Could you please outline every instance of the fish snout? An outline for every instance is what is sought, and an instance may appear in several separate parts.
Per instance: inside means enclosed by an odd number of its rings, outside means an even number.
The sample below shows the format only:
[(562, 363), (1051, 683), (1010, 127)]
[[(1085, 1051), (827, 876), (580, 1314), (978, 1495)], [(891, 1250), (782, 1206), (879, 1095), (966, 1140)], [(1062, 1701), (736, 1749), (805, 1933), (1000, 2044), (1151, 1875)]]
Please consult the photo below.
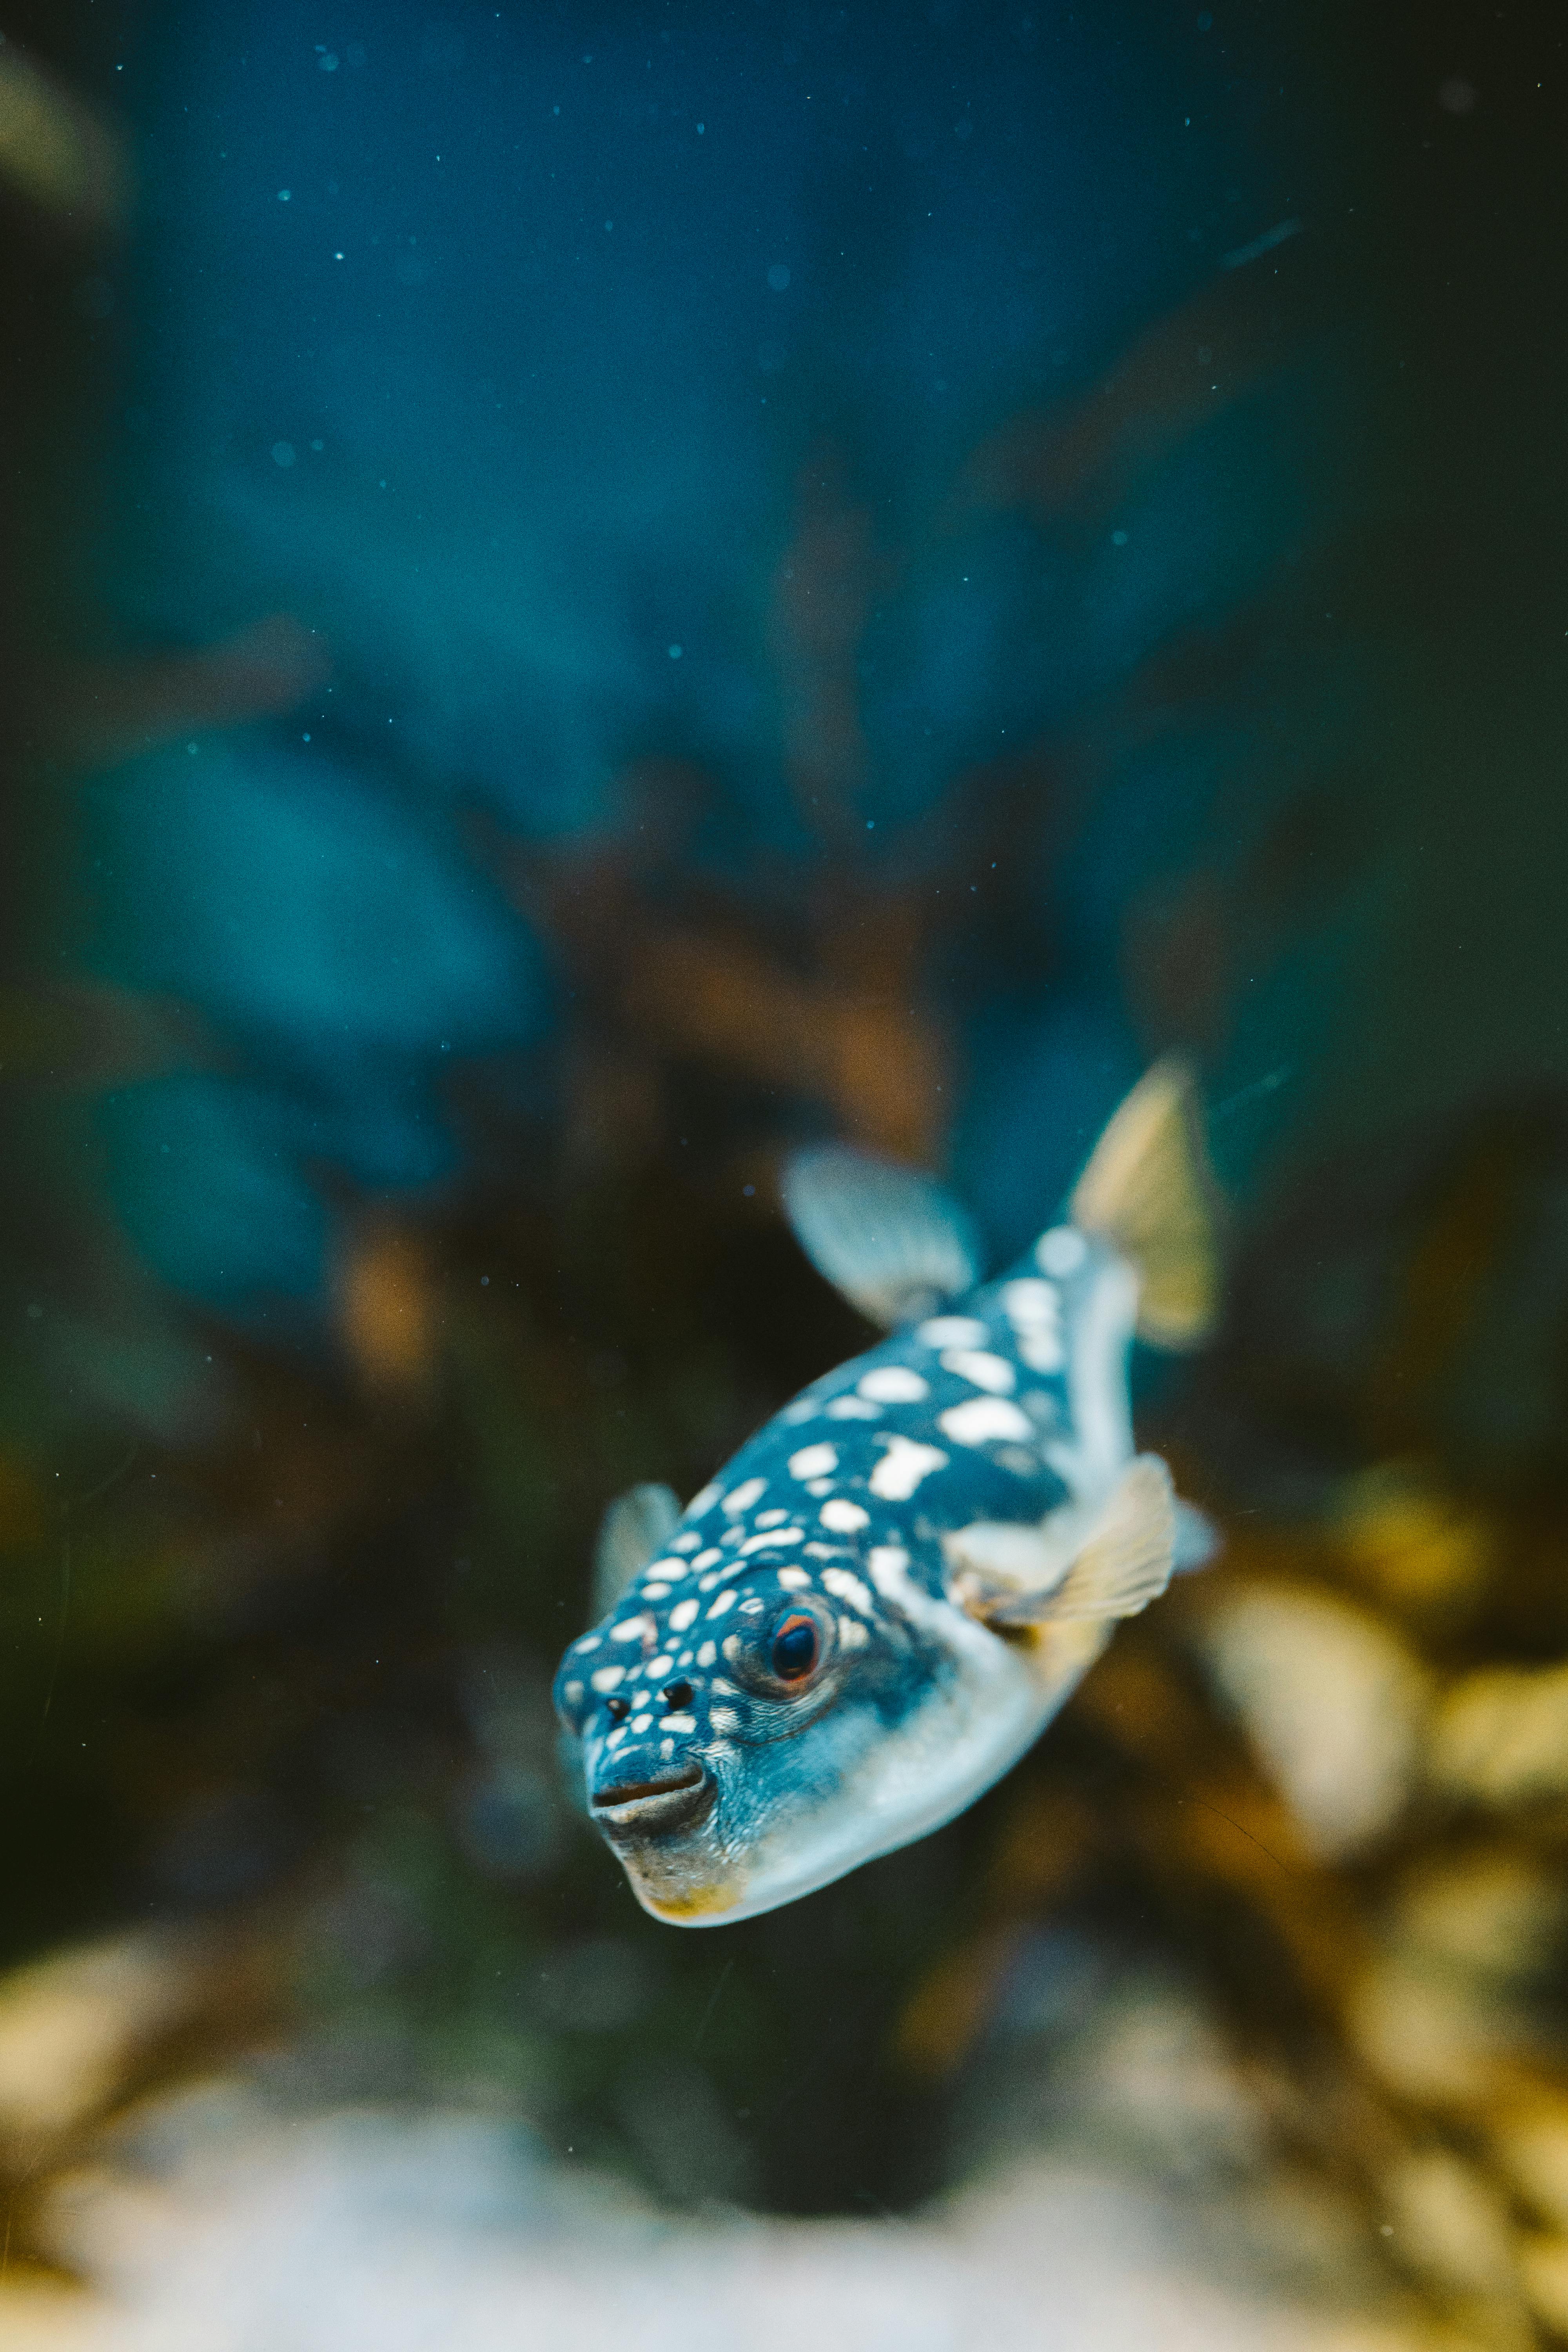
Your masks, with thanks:
[(635, 1840), (675, 1834), (694, 1827), (710, 1811), (718, 1790), (712, 1776), (700, 1761), (689, 1760), (680, 1765), (672, 1764), (643, 1779), (622, 1778), (594, 1790), (591, 1801), (595, 1823), (612, 1840)]

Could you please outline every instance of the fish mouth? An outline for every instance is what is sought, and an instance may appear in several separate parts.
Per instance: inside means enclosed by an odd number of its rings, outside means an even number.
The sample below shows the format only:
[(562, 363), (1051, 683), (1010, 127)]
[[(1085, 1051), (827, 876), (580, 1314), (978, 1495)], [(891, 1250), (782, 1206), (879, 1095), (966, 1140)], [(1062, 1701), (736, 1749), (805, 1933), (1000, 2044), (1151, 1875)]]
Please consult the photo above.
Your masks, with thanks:
[(610, 1837), (633, 1839), (666, 1835), (692, 1827), (710, 1811), (718, 1790), (711, 1776), (700, 1763), (691, 1762), (643, 1780), (617, 1783), (595, 1792), (591, 1801), (596, 1824)]

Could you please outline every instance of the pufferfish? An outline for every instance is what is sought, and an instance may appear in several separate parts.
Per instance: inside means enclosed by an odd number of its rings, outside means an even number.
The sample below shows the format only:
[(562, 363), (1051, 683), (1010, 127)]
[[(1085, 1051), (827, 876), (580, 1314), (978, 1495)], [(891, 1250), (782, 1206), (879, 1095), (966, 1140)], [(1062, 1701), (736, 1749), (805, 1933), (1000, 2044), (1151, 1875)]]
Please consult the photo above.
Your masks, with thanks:
[(1163, 1593), (1173, 1569), (1205, 1558), (1215, 1540), (1198, 1513), (1176, 1502), (1165, 1463), (1134, 1448), (1127, 1374), (1132, 1336), (1170, 1349), (1195, 1346), (1211, 1319), (1218, 1279), (1209, 1196), (1188, 1074), (1170, 1060), (1152, 1068), (1113, 1116), (1058, 1221), (1001, 1278), (983, 1283), (971, 1221), (931, 1177), (834, 1145), (797, 1155), (784, 1173), (784, 1203), (805, 1255), (889, 1337), (816, 1381), (773, 1417), (682, 1511), (668, 1487), (637, 1487), (607, 1511), (596, 1556), (603, 1622), (570, 1645), (555, 1683), (555, 1701), (586, 1807), (651, 1916), (686, 1927), (730, 1924), (773, 1909), (939, 1828), (973, 1801), (1030, 1748), (1124, 1619)]

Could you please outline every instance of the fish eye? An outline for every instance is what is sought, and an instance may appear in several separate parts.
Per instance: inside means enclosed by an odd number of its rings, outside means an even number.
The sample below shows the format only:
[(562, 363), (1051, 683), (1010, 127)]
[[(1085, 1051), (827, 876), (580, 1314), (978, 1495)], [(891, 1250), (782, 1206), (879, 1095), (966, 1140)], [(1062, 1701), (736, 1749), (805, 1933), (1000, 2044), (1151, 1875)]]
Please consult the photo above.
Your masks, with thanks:
[(769, 1654), (770, 1668), (778, 1680), (786, 1684), (798, 1682), (809, 1675), (817, 1662), (821, 1646), (818, 1628), (813, 1617), (798, 1611), (785, 1617), (774, 1632)]
[(682, 1678), (664, 1685), (660, 1695), (665, 1703), (673, 1708), (683, 1708), (690, 1703), (693, 1695), (691, 1684)]
[(626, 1717), (630, 1711), (629, 1704), (626, 1699), (616, 1696), (612, 1696), (605, 1701), (605, 1711), (614, 1721), (618, 1723)]
[(726, 1666), (739, 1683), (766, 1700), (793, 1703), (822, 1689), (839, 1652), (834, 1613), (813, 1594), (792, 1595), (769, 1616), (762, 1616), (751, 1626), (737, 1629), (722, 1644)]

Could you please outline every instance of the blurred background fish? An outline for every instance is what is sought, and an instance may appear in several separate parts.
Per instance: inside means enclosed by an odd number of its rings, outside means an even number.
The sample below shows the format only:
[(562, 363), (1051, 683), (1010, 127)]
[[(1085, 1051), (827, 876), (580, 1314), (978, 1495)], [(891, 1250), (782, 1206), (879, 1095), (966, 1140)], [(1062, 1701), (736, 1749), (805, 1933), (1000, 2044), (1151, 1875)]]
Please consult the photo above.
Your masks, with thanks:
[[(997, 2247), (1123, 2248), (1076, 2279), (1063, 2341), (1550, 2343), (1568, 2331), (1568, 2107), (1563, 2008), (1568, 1135), (1559, 976), (1564, 698), (1561, 26), (1543, 7), (1384, 13), (933, 1), (893, 9), (536, 9), (425, 0), (17, 0), (0, 26), (4, 600), (0, 1546), (8, 1819), (0, 2124), (15, 2329), (148, 2341), (197, 2294), (218, 2342), (308, 2341), (348, 2299), (383, 2345), (431, 2307), (481, 2343), (454, 2278), (606, 2341), (663, 2211), (682, 2211), (669, 2272), (724, 2325), (710, 2254), (751, 2226), (781, 2281), (826, 2263), (853, 2340), (1033, 2341), (1038, 2283)], [(789, 1909), (709, 1937), (666, 1937), (609, 1874), (554, 1777), (548, 1673), (589, 1606), (593, 1533), (608, 1496), (656, 1477), (688, 1494), (803, 1381), (868, 1344), (855, 1311), (798, 1268), (776, 1192), (790, 1150), (844, 1139), (949, 1176), (1000, 1265), (1033, 1238), (1137, 1071), (1174, 1047), (1199, 1069), (1229, 1223), (1226, 1319), (1200, 1363), (1137, 1368), (1139, 1427), (1226, 1534), (1224, 1559), (1118, 1637), (1042, 1748), (958, 1823)], [(549, 2252), (594, 2229), (576, 2167), (623, 2182), (622, 2266), (566, 2304)], [(426, 2284), (378, 2320), (363, 2248), (404, 2242), (412, 2201)], [(889, 2223), (901, 2223), (928, 2289), (912, 2314), (880, 2265)], [(287, 2242), (295, 2307), (261, 2299)]]

